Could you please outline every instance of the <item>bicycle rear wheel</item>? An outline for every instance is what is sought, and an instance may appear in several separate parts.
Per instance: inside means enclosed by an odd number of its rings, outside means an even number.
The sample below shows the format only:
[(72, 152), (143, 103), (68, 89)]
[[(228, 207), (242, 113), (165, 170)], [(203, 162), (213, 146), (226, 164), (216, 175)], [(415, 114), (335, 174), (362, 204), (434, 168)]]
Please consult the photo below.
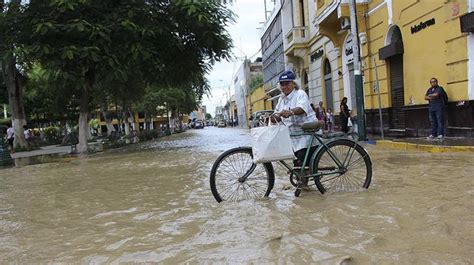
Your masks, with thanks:
[(211, 170), (210, 177), (210, 184), (212, 193), (217, 202), (226, 201), (236, 201), (266, 197), (268, 197), (274, 185), (274, 171), (271, 163), (255, 164), (253, 158), (251, 147), (238, 147), (225, 152), (217, 158)]
[[(315, 178), (315, 184), (321, 193), (332, 192), (345, 192), (356, 191), (368, 188), (371, 182), (372, 174), (372, 165), (370, 157), (364, 148), (355, 142), (347, 139), (338, 139), (327, 144), (327, 148), (323, 147), (316, 155), (313, 161), (312, 169), (312, 173), (320, 176)], [(336, 163), (336, 159), (340, 162), (341, 166)]]

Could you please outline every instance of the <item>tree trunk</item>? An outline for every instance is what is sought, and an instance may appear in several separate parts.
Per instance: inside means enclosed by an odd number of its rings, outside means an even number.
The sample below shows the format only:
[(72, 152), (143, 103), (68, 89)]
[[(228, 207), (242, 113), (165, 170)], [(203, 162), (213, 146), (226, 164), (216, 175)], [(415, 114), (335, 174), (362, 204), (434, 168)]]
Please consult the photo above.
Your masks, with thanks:
[(90, 85), (86, 83), (83, 90), (80, 101), (80, 105), (79, 126), (79, 143), (77, 148), (77, 152), (83, 154), (88, 152), (88, 145), (87, 143), (89, 134), (90, 134), (88, 119), (89, 113), (88, 107), (89, 101), (89, 87)]
[(26, 148), (27, 144), (25, 140), (23, 130), (23, 126), (26, 125), (26, 120), (24, 108), (23, 97), (23, 89), (26, 80), (24, 78), (18, 71), (16, 67), (16, 59), (13, 57), (2, 62), (3, 66), (2, 68), (8, 93), (8, 97), (12, 112), (12, 125), (14, 129), (14, 148)]
[(132, 130), (133, 130), (137, 131), (138, 129), (137, 127), (136, 129), (134, 115), (131, 109), (129, 107), (128, 112), (128, 120), (131, 125)]
[(130, 135), (130, 125), (128, 121), (129, 120), (125, 118), (124, 120), (125, 128), (125, 135)]
[(150, 120), (148, 112), (145, 111), (144, 114), (145, 118), (144, 119), (144, 128), (142, 128), (146, 131), (149, 131), (150, 129)]
[(116, 131), (112, 123), (112, 120), (108, 112), (107, 104), (103, 104), (102, 107), (102, 113), (106, 124), (107, 130), (107, 135), (110, 136), (112, 132)]
[(128, 117), (125, 104), (122, 109), (122, 121), (124, 125), (124, 131), (125, 135), (130, 135), (130, 126)]

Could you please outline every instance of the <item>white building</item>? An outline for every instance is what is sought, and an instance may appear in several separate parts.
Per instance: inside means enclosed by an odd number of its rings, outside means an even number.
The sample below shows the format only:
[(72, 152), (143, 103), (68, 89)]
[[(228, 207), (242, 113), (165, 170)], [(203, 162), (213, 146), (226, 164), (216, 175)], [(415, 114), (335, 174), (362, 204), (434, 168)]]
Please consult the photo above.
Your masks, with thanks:
[(246, 128), (248, 119), (247, 115), (246, 106), (246, 97), (249, 93), (249, 86), (251, 81), (254, 76), (258, 74), (262, 74), (262, 62), (258, 60), (252, 63), (248, 60), (245, 60), (242, 64), (237, 72), (234, 76), (232, 85), (234, 90), (236, 106), (237, 110), (237, 116), (238, 126), (242, 128)]

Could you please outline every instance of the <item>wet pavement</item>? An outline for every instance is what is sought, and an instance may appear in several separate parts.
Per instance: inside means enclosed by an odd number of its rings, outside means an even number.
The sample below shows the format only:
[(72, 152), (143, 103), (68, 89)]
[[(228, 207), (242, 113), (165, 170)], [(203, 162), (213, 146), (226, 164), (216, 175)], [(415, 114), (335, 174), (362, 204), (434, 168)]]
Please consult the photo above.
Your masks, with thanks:
[(23, 263), (70, 262), (89, 263), (157, 262), (168, 264), (185, 263), (303, 263), (338, 264), (344, 260), (357, 264), (471, 264), (474, 251), (474, 182), (472, 178), (474, 153), (444, 153), (436, 154), (402, 150), (387, 150), (371, 145), (366, 146), (374, 162), (372, 185), (365, 192), (322, 195), (315, 190), (302, 193), (301, 197), (295, 198), (284, 171), (278, 167), (275, 186), (269, 199), (216, 204), (209, 187), (209, 172), (213, 162), (221, 152), (233, 147), (249, 145), (248, 130), (208, 127), (133, 146), (82, 158), (69, 158), (56, 162), (0, 170), (0, 263)]

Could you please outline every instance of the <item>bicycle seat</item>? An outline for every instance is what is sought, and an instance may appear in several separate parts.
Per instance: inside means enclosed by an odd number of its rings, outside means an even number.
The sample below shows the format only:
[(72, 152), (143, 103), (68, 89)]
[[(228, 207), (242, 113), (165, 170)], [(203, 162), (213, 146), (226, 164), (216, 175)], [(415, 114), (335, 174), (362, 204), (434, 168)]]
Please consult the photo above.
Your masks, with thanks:
[(324, 123), (321, 121), (317, 121), (315, 122), (311, 122), (302, 124), (301, 128), (306, 132), (316, 131), (320, 129), (324, 126)]

